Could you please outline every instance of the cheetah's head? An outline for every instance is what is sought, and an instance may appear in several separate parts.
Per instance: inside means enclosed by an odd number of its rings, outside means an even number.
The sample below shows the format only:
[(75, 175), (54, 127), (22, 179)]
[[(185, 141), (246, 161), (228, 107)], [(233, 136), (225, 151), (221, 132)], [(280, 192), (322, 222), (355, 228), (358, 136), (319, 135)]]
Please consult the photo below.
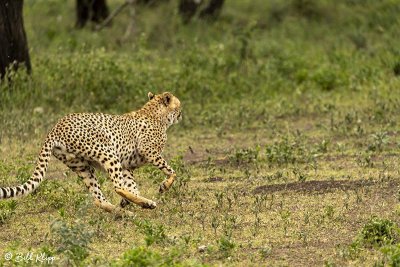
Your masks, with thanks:
[(167, 122), (168, 126), (178, 123), (182, 118), (181, 104), (178, 98), (173, 95), (173, 94), (169, 92), (165, 92), (160, 94), (156, 94), (156, 95), (150, 92), (148, 94), (149, 102), (153, 102), (156, 103), (156, 106), (162, 117), (167, 119)]

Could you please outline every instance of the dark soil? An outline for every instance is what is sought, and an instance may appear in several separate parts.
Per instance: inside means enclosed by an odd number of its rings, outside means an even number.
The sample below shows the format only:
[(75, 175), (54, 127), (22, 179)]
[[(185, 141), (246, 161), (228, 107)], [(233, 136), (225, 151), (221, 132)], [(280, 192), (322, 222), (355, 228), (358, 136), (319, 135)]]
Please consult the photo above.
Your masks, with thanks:
[(296, 182), (284, 184), (280, 184), (266, 185), (260, 186), (254, 189), (253, 193), (260, 194), (272, 193), (282, 191), (293, 191), (311, 193), (324, 193), (332, 191), (337, 189), (344, 190), (354, 190), (358, 188), (371, 186), (375, 184), (375, 181), (359, 180), (350, 180), (322, 181), (312, 180), (314, 181)]

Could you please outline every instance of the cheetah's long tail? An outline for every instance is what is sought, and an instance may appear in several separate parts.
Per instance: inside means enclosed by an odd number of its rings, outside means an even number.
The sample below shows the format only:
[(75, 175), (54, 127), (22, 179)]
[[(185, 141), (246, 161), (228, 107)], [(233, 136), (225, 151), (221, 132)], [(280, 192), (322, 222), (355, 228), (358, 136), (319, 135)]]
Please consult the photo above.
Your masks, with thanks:
[(34, 191), (43, 180), (46, 172), (51, 155), (54, 144), (50, 140), (46, 140), (42, 147), (35, 169), (35, 170), (30, 179), (23, 184), (18, 186), (12, 187), (4, 187), (0, 188), (0, 199), (12, 198), (21, 196), (26, 195)]

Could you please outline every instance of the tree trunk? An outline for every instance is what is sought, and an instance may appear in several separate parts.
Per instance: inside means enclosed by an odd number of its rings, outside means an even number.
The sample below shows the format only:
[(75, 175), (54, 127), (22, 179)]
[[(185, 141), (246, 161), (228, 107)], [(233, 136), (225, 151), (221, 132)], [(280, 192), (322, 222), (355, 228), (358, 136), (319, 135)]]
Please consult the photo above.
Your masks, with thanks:
[(211, 0), (206, 8), (203, 9), (200, 13), (199, 17), (203, 19), (216, 19), (218, 16), (223, 6), (224, 2), (224, 0)]
[[(201, 4), (201, 0), (180, 0), (179, 7), (179, 12), (182, 17), (182, 19), (184, 23), (188, 23), (196, 14), (197, 10)], [(216, 19), (220, 13), (224, 3), (224, 0), (210, 0), (205, 8), (200, 11), (200, 13), (198, 17), (201, 19), (212, 20)]]
[(199, 5), (195, 0), (180, 0), (179, 7), (179, 12), (182, 18), (183, 22), (184, 23), (188, 23), (191, 19), (196, 13), (197, 9)]
[(31, 66), (27, 41), (23, 20), (22, 12), (23, 8), (23, 0), (0, 0), (0, 77), (3, 78), (8, 68), (10, 67), (16, 70), (18, 68), (18, 64), (24, 63), (24, 64), (29, 74), (31, 70)]
[(101, 22), (107, 18), (109, 14), (109, 10), (107, 5), (106, 0), (77, 0), (76, 5), (76, 16), (77, 14), (76, 27), (79, 28), (83, 28), (87, 22), (89, 20), (96, 23), (100, 23)]
[(136, 2), (135, 3), (139, 5), (152, 6), (156, 6), (161, 3), (170, 1), (168, 0), (136, 0)]

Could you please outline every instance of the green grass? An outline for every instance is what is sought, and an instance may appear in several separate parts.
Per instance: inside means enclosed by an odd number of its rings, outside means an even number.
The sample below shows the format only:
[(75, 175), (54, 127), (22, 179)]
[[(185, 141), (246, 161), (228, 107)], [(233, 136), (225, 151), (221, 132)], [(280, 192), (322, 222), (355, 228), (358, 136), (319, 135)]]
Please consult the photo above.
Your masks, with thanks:
[[(76, 176), (54, 159), (51, 163), (46, 180), (33, 195), (13, 201), (0, 202), (0, 265), (8, 266), (4, 258), (5, 253), (45, 252), (47, 256), (54, 256), (56, 265), (153, 266), (207, 266), (300, 265), (304, 266), (395, 265), (399, 260), (399, 241), (397, 235), (400, 211), (399, 200), (399, 140), (400, 103), (398, 67), (400, 63), (398, 40), (400, 34), (399, 5), (392, 0), (376, 1), (299, 1), (227, 0), (220, 19), (212, 24), (195, 20), (188, 25), (182, 25), (176, 13), (177, 1), (151, 7), (137, 7), (136, 35), (122, 40), (129, 18), (127, 10), (115, 19), (111, 27), (96, 33), (89, 28), (74, 30), (74, 1), (24, 1), (24, 17), (34, 73), (28, 78), (23, 71), (12, 73), (12, 80), (0, 83), (0, 186), (17, 185), (28, 179), (45, 135), (59, 118), (70, 112), (91, 112), (124, 113), (139, 108), (146, 100), (147, 92), (171, 91), (182, 101), (184, 121), (169, 130), (165, 157), (178, 172), (178, 181), (166, 195), (158, 195), (157, 187), (164, 177), (157, 169), (147, 166), (135, 171), (142, 195), (158, 201), (157, 209), (151, 211), (128, 207), (137, 215), (135, 219), (119, 219), (96, 208), (86, 190)], [(114, 204), (120, 201), (104, 173), (98, 173), (103, 191)], [(113, 9), (124, 1), (108, 1)]]

